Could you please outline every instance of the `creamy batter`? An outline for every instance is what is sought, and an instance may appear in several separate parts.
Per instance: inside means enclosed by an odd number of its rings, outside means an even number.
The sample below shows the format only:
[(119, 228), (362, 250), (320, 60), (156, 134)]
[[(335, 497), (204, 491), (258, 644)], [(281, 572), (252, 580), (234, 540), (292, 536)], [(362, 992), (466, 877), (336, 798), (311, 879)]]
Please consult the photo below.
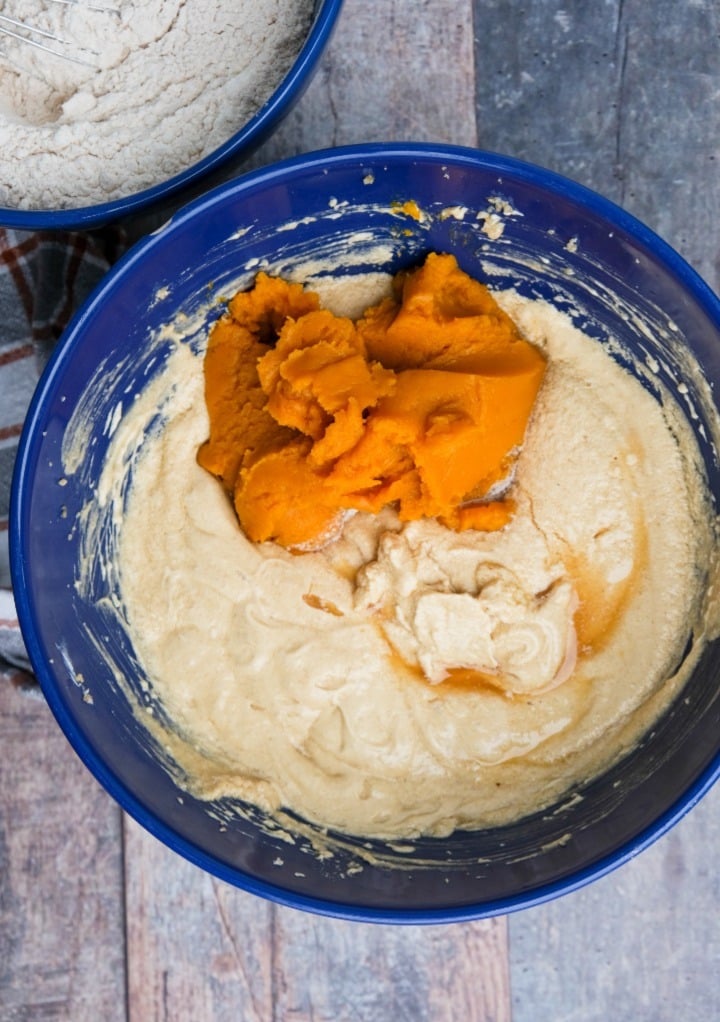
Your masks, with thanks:
[[(310, 821), (344, 832), (393, 839), (506, 822), (550, 804), (569, 788), (603, 770), (634, 744), (678, 691), (694, 658), (681, 659), (689, 638), (702, 636), (701, 598), (714, 539), (691, 429), (671, 399), (660, 404), (559, 310), (507, 293), (496, 296), (530, 340), (547, 352), (549, 366), (517, 466), (514, 485), (517, 510), (510, 524), (497, 533), (455, 532), (429, 520), (402, 525), (391, 512), (349, 515), (341, 535), (317, 552), (296, 555), (272, 543), (252, 544), (244, 537), (220, 485), (196, 464), (195, 452), (207, 435), (201, 358), (181, 344), (117, 429), (99, 493), (102, 501), (121, 500), (119, 478), (131, 459), (135, 478), (119, 532), (119, 568), (122, 599), (137, 654), (181, 737), (171, 748), (200, 797), (241, 796), (272, 812), (287, 807)], [(165, 425), (144, 435), (162, 405)]]

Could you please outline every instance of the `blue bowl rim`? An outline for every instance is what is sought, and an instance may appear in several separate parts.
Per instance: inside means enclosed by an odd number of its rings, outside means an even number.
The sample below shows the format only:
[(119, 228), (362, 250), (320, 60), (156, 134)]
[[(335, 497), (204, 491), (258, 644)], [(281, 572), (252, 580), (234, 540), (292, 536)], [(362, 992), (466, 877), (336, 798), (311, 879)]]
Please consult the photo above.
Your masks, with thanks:
[(249, 153), (268, 136), (306, 88), (337, 23), (344, 0), (318, 0), (319, 4), (308, 35), (293, 64), (276, 89), (257, 112), (233, 135), (204, 158), (167, 180), (135, 193), (100, 203), (74, 208), (24, 210), (0, 206), (0, 225), (8, 228), (26, 230), (88, 230), (100, 227), (121, 218), (137, 214), (162, 201), (166, 201), (201, 181), (240, 153)]
[(607, 855), (575, 873), (514, 896), (442, 909), (401, 909), (369, 908), (297, 894), (282, 886), (260, 880), (239, 869), (224, 865), (161, 822), (110, 772), (79, 731), (46, 666), (33, 627), (31, 610), (24, 585), (25, 571), (22, 522), (23, 494), (29, 482), (30, 451), (42, 420), (46, 396), (96, 306), (101, 304), (123, 274), (130, 273), (145, 251), (176, 228), (238, 192), (253, 192), (306, 172), (330, 169), (333, 165), (364, 164), (373, 161), (404, 163), (430, 162), (477, 169), (519, 180), (561, 197), (603, 219), (652, 253), (679, 279), (720, 333), (720, 299), (683, 257), (650, 228), (620, 206), (591, 189), (553, 171), (511, 157), (462, 146), (418, 143), (368, 143), (322, 150), (294, 157), (246, 174), (216, 188), (184, 207), (159, 231), (139, 242), (111, 269), (73, 319), (52, 354), (31, 401), (19, 443), (12, 483), (9, 521), (10, 565), (18, 617), (29, 655), (49, 707), (79, 758), (116, 802), (145, 829), (185, 859), (227, 883), (283, 906), (350, 921), (395, 924), (437, 924), (491, 918), (540, 905), (579, 889), (604, 876), (635, 857), (677, 824), (704, 796), (720, 776), (720, 750), (682, 796), (637, 835)]

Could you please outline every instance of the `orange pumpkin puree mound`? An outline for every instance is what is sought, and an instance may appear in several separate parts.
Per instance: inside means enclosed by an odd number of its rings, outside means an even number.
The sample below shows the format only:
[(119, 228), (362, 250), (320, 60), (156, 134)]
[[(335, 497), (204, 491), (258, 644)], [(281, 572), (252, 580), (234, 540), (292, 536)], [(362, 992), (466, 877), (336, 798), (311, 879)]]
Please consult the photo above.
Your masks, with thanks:
[(251, 290), (237, 294), (211, 333), (204, 362), (205, 394), (211, 433), (198, 452), (198, 462), (219, 479), (231, 497), (243, 531), (253, 541), (273, 540), (289, 548), (318, 545), (331, 534), (342, 512), (352, 509), (375, 512), (392, 503), (403, 521), (434, 516), (453, 529), (499, 529), (513, 516), (512, 499), (488, 500), (491, 488), (507, 479), (522, 442), (547, 363), (542, 353), (522, 338), (512, 321), (499, 307), (486, 287), (463, 272), (452, 255), (431, 254), (419, 269), (398, 274), (393, 283), (393, 295), (368, 310), (356, 323), (321, 308), (317, 294), (261, 272)]

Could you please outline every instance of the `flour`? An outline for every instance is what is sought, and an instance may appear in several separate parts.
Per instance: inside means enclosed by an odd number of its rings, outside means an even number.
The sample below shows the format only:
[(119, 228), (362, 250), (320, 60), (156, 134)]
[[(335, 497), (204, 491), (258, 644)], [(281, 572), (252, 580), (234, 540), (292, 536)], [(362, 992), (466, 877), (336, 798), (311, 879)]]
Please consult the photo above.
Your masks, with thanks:
[[(108, 10), (88, 10), (87, 0), (69, 6), (47, 0), (25, 0), (21, 15), (27, 23), (46, 28), (67, 42), (47, 44), (87, 64), (52, 56), (10, 38), (0, 39), (0, 205), (25, 209), (79, 207), (118, 198), (160, 183), (203, 158), (241, 128), (266, 101), (292, 65), (310, 28), (313, 0), (157, 0), (151, 4), (126, 0), (96, 0)], [(17, 16), (16, 5), (0, 0), (0, 11)]]

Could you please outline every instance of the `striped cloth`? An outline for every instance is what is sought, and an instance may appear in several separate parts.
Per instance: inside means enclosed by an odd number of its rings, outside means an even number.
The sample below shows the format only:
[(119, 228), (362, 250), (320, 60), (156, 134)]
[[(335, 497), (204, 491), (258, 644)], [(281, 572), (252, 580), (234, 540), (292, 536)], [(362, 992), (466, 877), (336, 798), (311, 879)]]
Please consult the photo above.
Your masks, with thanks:
[(110, 227), (95, 232), (26, 232), (0, 228), (0, 667), (9, 665), (29, 673), (30, 667), (18, 625), (10, 584), (8, 556), (8, 515), (12, 470), (25, 414), (40, 374), (55, 344), (75, 311), (126, 247), (127, 239), (122, 228)]

